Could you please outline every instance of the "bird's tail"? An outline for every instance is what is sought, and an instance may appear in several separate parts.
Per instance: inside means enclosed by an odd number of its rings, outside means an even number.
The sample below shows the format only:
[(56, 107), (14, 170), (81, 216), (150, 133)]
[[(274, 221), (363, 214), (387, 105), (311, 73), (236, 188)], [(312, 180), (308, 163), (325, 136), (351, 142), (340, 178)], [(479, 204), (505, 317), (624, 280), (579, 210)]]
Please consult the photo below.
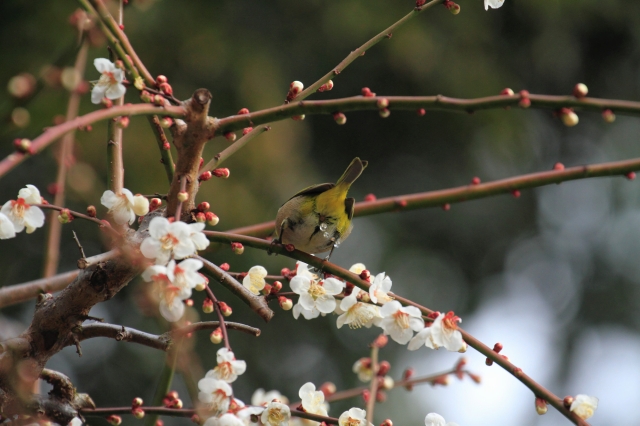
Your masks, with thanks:
[(353, 182), (359, 177), (368, 164), (368, 161), (362, 161), (359, 157), (355, 157), (352, 161), (343, 174), (336, 183), (336, 186), (343, 186), (350, 187)]

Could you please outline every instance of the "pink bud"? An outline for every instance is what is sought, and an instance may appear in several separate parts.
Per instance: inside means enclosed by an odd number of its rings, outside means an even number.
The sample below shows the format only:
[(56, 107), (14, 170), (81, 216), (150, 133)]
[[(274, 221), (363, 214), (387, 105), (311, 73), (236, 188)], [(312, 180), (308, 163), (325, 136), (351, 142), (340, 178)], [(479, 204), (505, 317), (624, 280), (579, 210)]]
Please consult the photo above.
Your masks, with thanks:
[(96, 207), (92, 205), (89, 205), (86, 210), (87, 215), (95, 218), (97, 214), (96, 209)]
[(563, 400), (563, 403), (566, 408), (570, 408), (571, 406), (574, 401), (574, 397), (572, 396), (565, 396)]
[(132, 408), (134, 408), (139, 407), (143, 405), (143, 401), (142, 398), (138, 397), (137, 397), (133, 399), (132, 404)]
[[(381, 361), (379, 364), (377, 375), (380, 376), (384, 376), (389, 372), (391, 367), (389, 362), (387, 361)], [(388, 337), (383, 335), (380, 336), (384, 336), (388, 342)], [(378, 339), (379, 338), (375, 339), (378, 340)], [(380, 347), (382, 346), (377, 346)]]
[(280, 281), (276, 281), (272, 283), (271, 288), (271, 294), (275, 294), (282, 290), (283, 286), (283, 285)]
[(359, 275), (360, 278), (366, 281), (369, 281), (371, 275), (369, 270), (365, 269), (364, 270), (363, 269)]
[(500, 342), (496, 342), (494, 346), (493, 351), (497, 353), (500, 353), (503, 348), (503, 346)]
[(189, 198), (189, 194), (185, 191), (180, 191), (177, 196), (178, 200), (181, 202), (186, 202)]
[(174, 120), (170, 117), (164, 117), (158, 121), (160, 121), (160, 126), (163, 128), (169, 128), (174, 124)]
[(364, 197), (364, 201), (368, 202), (375, 201), (377, 199), (375, 195), (371, 193), (369, 194), (368, 194)]
[(386, 108), (389, 106), (389, 102), (387, 98), (381, 98), (377, 100), (377, 107), (380, 109)]
[(293, 305), (293, 304), (292, 300), (283, 296), (279, 296), (281, 297), (278, 297), (279, 304), (282, 309), (286, 311), (292, 309)]
[(514, 91), (510, 88), (505, 88), (499, 93), (502, 95), (508, 96), (512, 96), (514, 95)]
[(228, 263), (224, 263), (220, 265), (220, 268), (224, 271), (229, 271), (230, 269), (230, 265)]
[(157, 210), (156, 209), (162, 204), (162, 200), (159, 198), (153, 198), (150, 200), (149, 211)]
[(477, 185), (481, 183), (481, 181), (479, 177), (473, 177), (471, 181), (472, 186), (473, 185)]
[(230, 174), (230, 172), (228, 168), (217, 168), (211, 172), (213, 176), (226, 179), (229, 178)]
[(547, 403), (544, 399), (536, 397), (535, 400), (535, 406), (537, 414), (542, 415), (543, 415), (547, 413)]
[(333, 114), (333, 117), (335, 121), (338, 125), (344, 125), (346, 122), (346, 117), (343, 113), (339, 112), (337, 112)]
[(511, 191), (511, 193), (515, 198), (519, 198), (521, 195), (521, 194), (520, 190), (516, 189), (516, 190)]
[(554, 170), (561, 171), (565, 169), (565, 167), (562, 163), (558, 162), (554, 164), (553, 169)]
[[(389, 419), (385, 419), (380, 425), (381, 426), (393, 426), (393, 422)], [(421, 1), (423, 2), (423, 4), (427, 1), (425, 0), (417, 0), (417, 3)]]
[(156, 84), (158, 87), (162, 84), (164, 84), (168, 82), (168, 80), (166, 76), (162, 75), (158, 75), (156, 78)]
[(615, 121), (616, 117), (612, 110), (610, 109), (606, 109), (602, 112), (602, 116), (605, 122), (608, 123), (612, 123)]
[(199, 223), (203, 223), (206, 222), (206, 216), (204, 212), (197, 212), (195, 216), (195, 221)]
[(102, 105), (107, 109), (112, 107), (113, 105), (113, 104), (112, 100), (107, 98), (103, 98), (101, 101)]
[(232, 314), (232, 308), (224, 302), (219, 302), (218, 305), (220, 310), (223, 315), (223, 316), (228, 317)]
[(238, 111), (237, 115), (249, 114), (251, 112), (246, 108), (242, 108)]
[(29, 139), (23, 138), (22, 139), (18, 138), (13, 141), (14, 147), (18, 152), (26, 154), (31, 152), (31, 142)]
[(204, 201), (199, 204), (198, 203), (197, 209), (201, 211), (201, 212), (205, 212), (209, 210), (210, 209), (210, 205), (208, 202)]
[(364, 97), (374, 97), (375, 95), (375, 93), (371, 92), (371, 90), (367, 87), (365, 87), (361, 89), (361, 95)]
[(130, 122), (130, 118), (127, 116), (122, 116), (124, 117), (120, 117), (116, 122), (116, 125), (121, 128), (127, 128)]
[(442, 209), (445, 211), (449, 211), (451, 209), (451, 205), (448, 203), (444, 203), (446, 204), (442, 205)]
[(324, 396), (326, 397), (333, 394), (337, 391), (336, 385), (334, 383), (330, 382), (326, 382), (321, 385), (319, 390), (323, 392)]
[(169, 96), (171, 96), (173, 93), (172, 87), (170, 84), (166, 83), (163, 83), (159, 85), (159, 87), (160, 91)]
[(423, 108), (421, 108), (417, 110), (417, 115), (420, 116), (424, 116), (426, 114), (426, 110)]
[(233, 132), (226, 132), (225, 134), (224, 132), (224, 137), (228, 140), (232, 142), (236, 140), (236, 134)]
[(222, 342), (223, 336), (221, 329), (218, 326), (210, 335), (210, 341), (215, 344), (218, 344)]
[(379, 112), (380, 117), (384, 118), (388, 118), (390, 115), (390, 110), (387, 108), (382, 108), (384, 109), (380, 109)]
[(140, 95), (140, 99), (144, 102), (146, 103), (150, 103), (153, 102), (153, 95), (147, 91), (145, 90), (143, 90)]
[(212, 300), (208, 298), (205, 298), (203, 302), (202, 309), (203, 312), (206, 313), (212, 313), (214, 309)]
[(238, 242), (232, 242), (231, 244), (231, 248), (234, 253), (239, 255), (243, 253), (244, 252), (244, 248), (242, 244)]
[(206, 172), (201, 173), (198, 179), (200, 182), (208, 181), (213, 175), (211, 171), (204, 171)]
[(163, 150), (168, 151), (172, 148), (171, 147), (169, 143), (170, 142), (164, 142), (162, 148)]
[(585, 84), (581, 83), (577, 83), (574, 87), (573, 91), (573, 95), (577, 98), (580, 99), (586, 97), (588, 93), (588, 88)]
[(636, 173), (632, 171), (633, 172), (627, 172), (629, 173), (625, 174), (626, 178), (630, 180), (634, 180), (636, 177)]
[(253, 130), (253, 127), (246, 127), (248, 128), (244, 128), (242, 133), (243, 135), (243, 136), (248, 134), (249, 133)]
[(122, 421), (122, 418), (119, 416), (115, 415), (111, 415), (106, 418), (107, 422), (114, 426), (118, 426), (121, 425)]
[(212, 226), (216, 226), (219, 222), (219, 217), (212, 212), (211, 213), (210, 211), (205, 213), (205, 218), (208, 225)]

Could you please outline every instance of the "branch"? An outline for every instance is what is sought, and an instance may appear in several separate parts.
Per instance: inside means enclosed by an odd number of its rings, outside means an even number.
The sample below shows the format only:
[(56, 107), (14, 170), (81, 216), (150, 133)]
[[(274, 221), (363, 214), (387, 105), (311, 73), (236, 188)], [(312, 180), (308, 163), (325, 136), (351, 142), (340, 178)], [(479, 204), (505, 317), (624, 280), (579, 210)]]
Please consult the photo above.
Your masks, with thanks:
[[(159, 107), (149, 104), (138, 104), (134, 105), (127, 105), (98, 110), (56, 126), (51, 127), (31, 142), (31, 153), (35, 154), (65, 134), (78, 128), (86, 126), (98, 121), (104, 120), (123, 115), (145, 115), (158, 114), (174, 116), (181, 116), (185, 114), (184, 108), (176, 106), (171, 106)], [(18, 152), (14, 152), (0, 162), (0, 176), (2, 176), (26, 159), (27, 154)]]
[(266, 131), (270, 130), (270, 126), (260, 126), (255, 128), (221, 152), (217, 154), (201, 169), (202, 171), (213, 170), (219, 166), (232, 155), (245, 146), (248, 142)]
[(208, 297), (214, 305), (219, 321), (220, 328), (222, 332), (225, 347), (230, 351), (232, 351), (229, 340), (226, 323), (224, 316), (221, 310), (219, 301), (217, 299), (208, 284), (206, 284), (205, 289)]
[(160, 123), (159, 119), (157, 115), (147, 117), (152, 129), (158, 144), (161, 156), (161, 160), (170, 183), (171, 183), (175, 171), (175, 167), (170, 149), (165, 149), (166, 146), (170, 146), (169, 142)]
[(443, 0), (433, 0), (428, 3), (420, 7), (416, 8), (392, 25), (375, 36), (358, 48), (352, 52), (334, 68), (314, 83), (301, 92), (293, 101), (303, 100), (315, 92), (324, 84), (333, 78), (338, 75), (354, 61), (358, 58), (364, 55), (367, 50), (383, 40), (390, 38), (394, 32), (417, 15), (437, 4), (441, 4)]
[(223, 270), (213, 263), (206, 259), (200, 256), (194, 257), (202, 261), (205, 268), (213, 278), (242, 300), (255, 312), (267, 322), (273, 317), (274, 313), (269, 307), (264, 297), (258, 296), (252, 293), (240, 283)]
[[(240, 115), (235, 115), (215, 120), (215, 132), (219, 134), (240, 129), (245, 127), (258, 125), (286, 119), (299, 115), (308, 114), (331, 114), (338, 112), (373, 110), (379, 110), (378, 102), (384, 100), (388, 101), (388, 108), (392, 110), (411, 110), (415, 111), (421, 108), (428, 110), (455, 111), (470, 113), (480, 110), (501, 108), (517, 106), (521, 99), (520, 95), (501, 95), (472, 99), (449, 98), (441, 95), (416, 97), (406, 96), (380, 96), (368, 97), (358, 96), (320, 101), (301, 101)], [(559, 109), (564, 107), (578, 110), (600, 112), (608, 108), (616, 113), (635, 116), (640, 115), (640, 102), (591, 98), (584, 98), (578, 99), (572, 96), (559, 96), (530, 94), (531, 108)]]
[[(97, 337), (105, 337), (120, 341), (135, 343), (164, 351), (168, 350), (174, 342), (175, 339), (200, 330), (213, 330), (219, 327), (220, 323), (216, 321), (207, 321), (205, 322), (199, 322), (158, 335), (151, 334), (128, 327), (118, 325), (98, 323), (81, 326), (77, 334), (80, 341)], [(225, 322), (228, 329), (241, 331), (258, 337), (261, 332), (259, 329), (242, 324), (233, 322)]]
[[(468, 185), (447, 189), (382, 198), (375, 201), (355, 203), (355, 216), (359, 217), (388, 212), (411, 210), (432, 207), (439, 207), (447, 204), (456, 203), (503, 194), (509, 194), (516, 190), (539, 187), (573, 180), (620, 175), (621, 176), (640, 170), (640, 158), (572, 167), (561, 170), (552, 170), (528, 174), (475, 185)], [(271, 221), (230, 230), (229, 233), (255, 236), (267, 236), (274, 232), (275, 222)]]
[[(234, 234), (210, 231), (203, 231), (211, 241), (224, 243), (239, 242), (246, 246), (272, 252), (304, 262), (318, 269), (347, 281), (368, 292), (370, 283), (361, 279), (358, 275), (354, 274), (349, 271), (323, 259), (298, 250), (288, 251), (282, 244), (274, 244), (262, 239)], [(464, 330), (460, 329), (464, 339), (469, 345), (499, 365), (530, 389), (536, 396), (544, 399), (552, 405), (562, 414), (577, 425), (582, 426), (589, 424), (570, 411), (563, 404), (563, 400), (525, 374), (520, 369)], [(404, 305), (409, 305), (417, 307), (426, 315), (430, 315), (433, 311), (410, 300), (396, 294), (388, 293)]]

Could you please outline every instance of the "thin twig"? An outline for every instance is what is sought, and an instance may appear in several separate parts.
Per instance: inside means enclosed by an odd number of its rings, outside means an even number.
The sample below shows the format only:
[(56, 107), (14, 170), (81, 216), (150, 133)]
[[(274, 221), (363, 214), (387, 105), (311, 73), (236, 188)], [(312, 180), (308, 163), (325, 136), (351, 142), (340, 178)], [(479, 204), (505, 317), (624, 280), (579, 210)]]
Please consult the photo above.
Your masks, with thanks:
[(72, 230), (73, 235), (73, 239), (74, 239), (77, 245), (81, 255), (81, 259), (82, 259), (86, 260), (86, 256), (82, 245), (79, 240), (75, 231), (76, 230)]
[(223, 314), (221, 310), (220, 303), (215, 296), (208, 284), (206, 284), (205, 289), (208, 297), (213, 303), (215, 307), (223, 337), (225, 347), (231, 352), (231, 348), (229, 340), (226, 326), (226, 322)]
[(369, 398), (366, 402), (366, 416), (367, 424), (372, 424), (376, 400), (377, 400), (378, 382), (378, 368), (379, 370), (378, 357), (379, 349), (377, 345), (373, 344), (371, 347), (371, 367), (373, 374), (373, 376), (370, 382), (369, 394)]
[[(43, 132), (40, 136), (31, 141), (31, 152), (35, 154), (65, 134), (76, 129), (85, 127), (95, 122), (109, 119), (115, 117), (125, 115), (151, 115), (156, 114), (174, 116), (181, 116), (185, 114), (185, 108), (177, 106), (170, 106), (160, 107), (149, 104), (135, 104), (98, 110), (76, 118), (56, 126), (50, 127)], [(14, 152), (0, 162), (0, 176), (2, 176), (26, 159), (27, 154), (19, 152)]]
[(169, 142), (160, 123), (159, 119), (157, 115), (147, 117), (152, 129), (158, 144), (161, 156), (161, 162), (163, 165), (170, 184), (173, 179), (173, 175), (175, 171), (175, 167), (170, 149), (164, 149), (168, 146), (170, 146)]
[(263, 133), (271, 129), (268, 125), (264, 125), (256, 127), (247, 134), (243, 136), (221, 152), (215, 155), (202, 169), (204, 171), (213, 170), (243, 147), (251, 140)]
[(184, 202), (181, 198), (182, 194), (185, 193), (187, 182), (187, 178), (186, 176), (182, 176), (178, 179), (180, 179), (180, 191), (178, 194), (178, 202), (177, 207), (175, 213), (175, 220), (179, 222), (181, 218), (183, 202)]

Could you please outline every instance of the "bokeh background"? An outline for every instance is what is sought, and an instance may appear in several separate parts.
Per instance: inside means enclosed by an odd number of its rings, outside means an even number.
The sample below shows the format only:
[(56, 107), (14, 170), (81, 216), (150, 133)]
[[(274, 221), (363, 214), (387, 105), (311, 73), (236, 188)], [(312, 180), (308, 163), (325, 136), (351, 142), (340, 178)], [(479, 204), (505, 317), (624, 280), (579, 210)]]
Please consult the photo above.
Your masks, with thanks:
[[(640, 418), (633, 404), (640, 400), (640, 261), (640, 188), (637, 182), (617, 177), (565, 183), (523, 192), (519, 199), (507, 195), (453, 205), (450, 211), (431, 209), (356, 219), (353, 235), (336, 251), (333, 260), (345, 267), (361, 261), (374, 273), (384, 271), (392, 278), (394, 291), (440, 311), (453, 310), (463, 318), (463, 326), (489, 345), (501, 341), (510, 359), (558, 395), (585, 393), (601, 398), (593, 424), (636, 425)], [(369, 192), (381, 197), (466, 185), (474, 175), (488, 181), (551, 168), (558, 160), (568, 166), (640, 156), (640, 119), (621, 116), (607, 125), (597, 113), (580, 114), (580, 125), (568, 129), (548, 111), (511, 109), (479, 112), (473, 115), (432, 112), (423, 117), (396, 110), (385, 120), (373, 112), (349, 113), (346, 126), (337, 126), (329, 116), (308, 116), (304, 122), (282, 121), (227, 162), (232, 178), (207, 182), (199, 195), (221, 219), (217, 229), (225, 230), (273, 219), (280, 204), (303, 186), (336, 179), (355, 155), (371, 163), (351, 192), (360, 201)], [(461, 0), (462, 14), (454, 16), (438, 5), (368, 51), (336, 79), (333, 91), (312, 96), (314, 100), (356, 95), (364, 85), (381, 95), (493, 96), (505, 87), (545, 94), (569, 94), (576, 82), (586, 83), (594, 97), (640, 99), (640, 3), (633, 0), (529, 1), (507, 0), (501, 9), (485, 12), (481, 0)], [(213, 93), (212, 114), (222, 118), (244, 107), (255, 110), (281, 104), (293, 79), (310, 84), (364, 42), (413, 8), (412, 0), (273, 1), (131, 1), (125, 15), (125, 30), (151, 73), (167, 75), (177, 97), (186, 100), (195, 88), (206, 87)], [(332, 381), (340, 390), (359, 385), (350, 366), (366, 353), (377, 330), (336, 329), (333, 315), (307, 322), (279, 309), (268, 325), (215, 283), (214, 291), (235, 309), (232, 319), (260, 327), (264, 333), (257, 339), (233, 332), (230, 338), (238, 358), (248, 361), (248, 372), (233, 384), (236, 396), (248, 402), (255, 388), (278, 389), (293, 400), (302, 383)], [(498, 367), (487, 368), (481, 355), (468, 351), (469, 368), (482, 376), (482, 385), (454, 380), (448, 387), (419, 386), (412, 393), (395, 389), (376, 409), (376, 425), (389, 416), (398, 424), (420, 424), (431, 410), (464, 426), (495, 424), (544, 425), (568, 424), (555, 410), (538, 417), (531, 392)], [(0, 2), (0, 84), (25, 71), (37, 77), (52, 63), (62, 68), (73, 64), (77, 34), (67, 21), (78, 5), (72, 0), (34, 3), (9, 0)], [(164, 353), (129, 344), (96, 339), (84, 342), (82, 359), (70, 347), (52, 359), (48, 366), (69, 375), (80, 391), (89, 392), (99, 406), (127, 405), (135, 395), (150, 400), (164, 362)], [(68, 185), (68, 206), (77, 210), (96, 203), (106, 186), (106, 126), (98, 123), (90, 133), (78, 133)], [(144, 118), (134, 117), (125, 133), (125, 187), (140, 193), (166, 192), (167, 186), (154, 138)], [(36, 97), (22, 106), (31, 114), (29, 124), (19, 129), (7, 119), (17, 104), (4, 89), (0, 92), (0, 155), (10, 154), (14, 137), (35, 137), (65, 111), (69, 92), (46, 83)], [(11, 285), (41, 276), (46, 229), (35, 233), (0, 242), (0, 285)], [(137, 278), (112, 300), (91, 311), (111, 322), (161, 334), (167, 328), (141, 300), (145, 285)], [(9, 200), (28, 182), (44, 190), (55, 180), (57, 150), (53, 146), (1, 178), (0, 199)], [(420, 375), (448, 369), (460, 355), (423, 349), (413, 353), (392, 342), (382, 352), (397, 379), (409, 365)], [(77, 220), (63, 228), (61, 272), (73, 269), (78, 254), (70, 232), (75, 228), (89, 256), (104, 251), (98, 230)], [(294, 262), (247, 249), (241, 257), (219, 248), (206, 253), (216, 263), (228, 262), (236, 272), (260, 263), (274, 273)], [(27, 328), (35, 305), (31, 302), (1, 310), (3, 339)], [(215, 347), (204, 332), (191, 340), (198, 355), (189, 363), (196, 373), (215, 367)], [(208, 143), (207, 159), (229, 144), (221, 137)], [(174, 385), (189, 406), (185, 380), (178, 374)], [(98, 44), (90, 50), (90, 59), (107, 56), (106, 46)], [(332, 416), (363, 401), (357, 400), (333, 405)], [(80, 112), (95, 110), (86, 94)], [(86, 79), (98, 79), (98, 73), (88, 63)], [(188, 419), (165, 419), (165, 424), (188, 424)], [(208, 317), (193, 310), (191, 320)], [(126, 101), (138, 102), (132, 89)], [(195, 294), (196, 307), (204, 295)]]

